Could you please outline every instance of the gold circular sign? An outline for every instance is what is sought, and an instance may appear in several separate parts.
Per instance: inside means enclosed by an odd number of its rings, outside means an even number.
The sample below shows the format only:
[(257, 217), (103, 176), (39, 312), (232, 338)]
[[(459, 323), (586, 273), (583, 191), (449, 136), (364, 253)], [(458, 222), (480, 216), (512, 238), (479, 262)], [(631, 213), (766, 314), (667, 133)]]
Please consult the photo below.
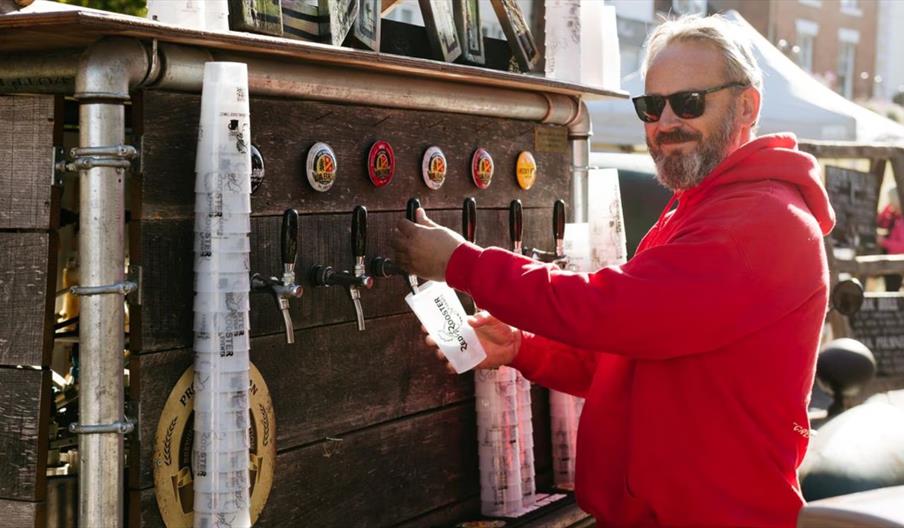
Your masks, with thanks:
[(537, 165), (533, 155), (528, 151), (522, 151), (518, 157), (516, 165), (516, 176), (520, 187), (525, 190), (529, 190), (534, 185), (536, 177)]
[[(170, 393), (160, 418), (155, 438), (155, 448), (153, 458), (155, 493), (162, 519), (168, 528), (193, 527), (193, 502), (194, 494), (191, 464), (193, 441), (193, 419), (194, 373), (190, 366), (183, 374)], [(249, 472), (252, 525), (258, 519), (267, 501), (272, 485), (276, 458), (275, 429), (275, 417), (269, 392), (263, 377), (255, 366), (251, 363), (249, 394), (251, 421), (250, 431)]]

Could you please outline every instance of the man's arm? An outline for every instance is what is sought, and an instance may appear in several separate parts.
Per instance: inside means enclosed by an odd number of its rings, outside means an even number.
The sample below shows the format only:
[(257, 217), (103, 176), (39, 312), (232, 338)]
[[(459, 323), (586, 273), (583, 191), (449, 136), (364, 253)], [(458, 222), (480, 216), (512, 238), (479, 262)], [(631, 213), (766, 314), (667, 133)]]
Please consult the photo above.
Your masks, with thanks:
[(510, 366), (517, 369), (530, 380), (551, 389), (581, 397), (585, 397), (590, 388), (599, 355), (595, 352), (572, 347), (522, 330), (521, 346)]
[[(767, 325), (796, 308), (811, 296), (820, 294), (818, 282), (806, 277), (789, 282), (787, 267), (794, 267), (798, 259), (809, 260), (806, 247), (787, 255), (789, 244), (777, 244), (775, 268), (753, 271), (728, 233), (715, 227), (699, 227), (678, 237), (668, 244), (648, 249), (635, 257), (627, 265), (604, 268), (593, 274), (565, 272), (497, 248), (482, 249), (470, 244), (463, 244), (454, 251), (446, 270), (446, 278), (451, 286), (469, 293), (477, 303), (506, 323), (573, 347), (590, 350), (600, 350), (641, 359), (663, 359), (713, 350)], [(814, 269), (808, 264), (801, 261), (801, 269)], [(768, 299), (768, 305), (759, 304), (758, 299)]]

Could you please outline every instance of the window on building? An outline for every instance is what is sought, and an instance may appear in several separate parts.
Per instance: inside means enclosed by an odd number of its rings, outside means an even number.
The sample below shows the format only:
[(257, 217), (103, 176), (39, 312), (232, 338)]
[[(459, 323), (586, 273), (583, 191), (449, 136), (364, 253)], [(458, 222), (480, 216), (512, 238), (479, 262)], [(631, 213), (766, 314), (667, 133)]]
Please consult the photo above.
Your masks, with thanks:
[(689, 15), (694, 14), (701, 15), (705, 15), (707, 10), (707, 0), (672, 0), (672, 11), (681, 15)]
[(858, 16), (862, 16), (861, 6), (859, 0), (841, 0), (840, 3), (841, 12), (848, 15)]
[(819, 28), (817, 23), (809, 20), (797, 19), (795, 24), (797, 33), (796, 45), (792, 49), (795, 54), (793, 58), (801, 68), (809, 72), (813, 72), (813, 65), (814, 43)]
[(852, 99), (853, 94), (854, 61), (856, 49), (856, 43), (842, 40), (839, 44), (839, 52), (837, 74), (837, 91), (846, 98)]

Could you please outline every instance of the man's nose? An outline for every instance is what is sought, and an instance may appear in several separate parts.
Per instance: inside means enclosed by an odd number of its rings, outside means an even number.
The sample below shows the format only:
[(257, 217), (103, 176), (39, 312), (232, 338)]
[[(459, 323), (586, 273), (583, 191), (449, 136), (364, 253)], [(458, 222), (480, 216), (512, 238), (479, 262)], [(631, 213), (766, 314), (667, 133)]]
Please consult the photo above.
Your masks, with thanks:
[(681, 118), (677, 116), (671, 108), (671, 104), (667, 102), (664, 107), (663, 111), (658, 122), (660, 130), (668, 131), (679, 127), (682, 123)]

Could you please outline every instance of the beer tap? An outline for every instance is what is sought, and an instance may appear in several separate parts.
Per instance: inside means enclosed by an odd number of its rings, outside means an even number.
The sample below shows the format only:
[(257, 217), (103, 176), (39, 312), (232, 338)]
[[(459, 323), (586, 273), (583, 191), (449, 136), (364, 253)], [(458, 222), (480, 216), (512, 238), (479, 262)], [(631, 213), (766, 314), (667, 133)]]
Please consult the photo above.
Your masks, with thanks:
[(297, 254), (297, 248), (299, 213), (294, 209), (287, 209), (283, 215), (281, 229), (281, 258), (283, 265), (283, 274), (281, 279), (274, 277), (266, 278), (256, 273), (251, 277), (252, 289), (256, 291), (269, 291), (273, 294), (284, 321), (287, 344), (295, 343), (294, 332), (294, 327), (289, 310), (290, 304), (289, 299), (302, 297), (303, 291), (302, 286), (295, 283), (296, 278), (294, 271)]
[(366, 329), (361, 301), (360, 290), (373, 288), (373, 277), (367, 275), (365, 265), (367, 221), (367, 211), (365, 207), (358, 205), (353, 211), (351, 235), (351, 243), (355, 262), (353, 271), (336, 271), (330, 266), (317, 265), (310, 270), (310, 280), (314, 285), (327, 287), (337, 285), (346, 287), (355, 308), (357, 320), (357, 327), (360, 332)]
[[(408, 273), (390, 259), (382, 257), (375, 257), (371, 262), (370, 272), (374, 276), (387, 278), (396, 275), (407, 275), (409, 288), (412, 294), (416, 295), (418, 292), (418, 280), (416, 275)], [(421, 207), (418, 198), (410, 198), (406, 205), (406, 219), (412, 222), (416, 222), (416, 210)]]
[(509, 214), (509, 227), (510, 237), (514, 253), (521, 255), (523, 251), (522, 243), (523, 221), (523, 211), (521, 201), (516, 199), (510, 203)]
[(553, 263), (559, 267), (564, 269), (567, 264), (567, 257), (564, 250), (565, 210), (565, 203), (562, 199), (554, 201), (553, 216), (553, 234), (555, 245), (555, 250), (551, 252), (533, 248), (528, 252), (530, 257), (541, 262)]
[(472, 197), (464, 199), (462, 213), (462, 234), (468, 242), (475, 243), (476, 237), (476, 200)]

